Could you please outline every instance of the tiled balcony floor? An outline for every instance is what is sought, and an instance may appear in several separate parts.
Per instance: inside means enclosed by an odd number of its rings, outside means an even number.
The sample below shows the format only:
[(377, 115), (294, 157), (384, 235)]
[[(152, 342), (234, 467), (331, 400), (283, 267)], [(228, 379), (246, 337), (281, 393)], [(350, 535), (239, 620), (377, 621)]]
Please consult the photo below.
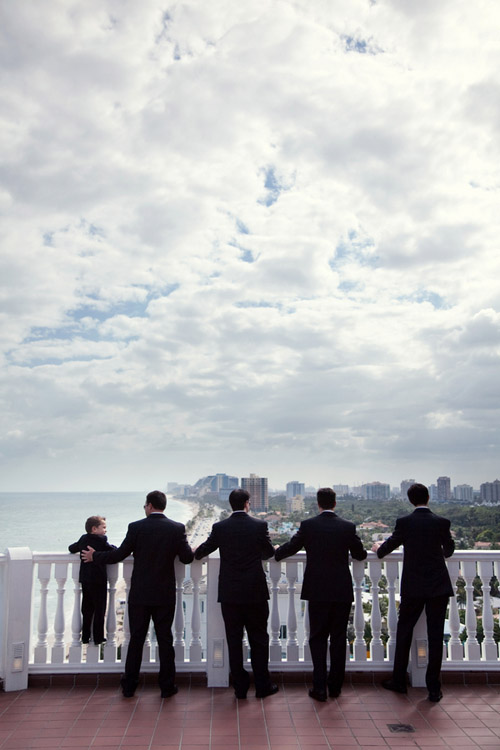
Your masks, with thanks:
[[(0, 693), (0, 750), (40, 748), (65, 748), (101, 750), (342, 750), (389, 748), (396, 750), (441, 748), (498, 750), (500, 746), (500, 686), (476, 685), (472, 686), (444, 685), (444, 699), (438, 704), (428, 703), (425, 689), (410, 688), (407, 696), (392, 694), (375, 685), (347, 685), (340, 698), (321, 704), (308, 698), (305, 685), (285, 683), (278, 694), (259, 701), (251, 696), (245, 701), (235, 701), (232, 689), (210, 689), (200, 686), (179, 685), (179, 694), (163, 701), (153, 685), (143, 686), (133, 699), (124, 699), (116, 686), (86, 687), (36, 687), (17, 693)], [(416, 730), (412, 733), (392, 733), (387, 724), (410, 724)]]

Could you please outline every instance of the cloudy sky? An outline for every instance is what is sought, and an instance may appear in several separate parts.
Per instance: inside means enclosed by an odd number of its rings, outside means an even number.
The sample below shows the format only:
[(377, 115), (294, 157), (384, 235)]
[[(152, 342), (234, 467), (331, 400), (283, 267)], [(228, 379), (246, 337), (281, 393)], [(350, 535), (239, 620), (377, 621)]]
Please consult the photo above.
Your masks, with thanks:
[(294, 479), (315, 485), (379, 480), (397, 484), (407, 476), (428, 483), (445, 473), (454, 484), (492, 481), (500, 475), (500, 79), (499, 6), (497, 0), (178, 0), (26, 0), (2, 3), (0, 14), (1, 95), (0, 162), (1, 257), (0, 490), (142, 490), (217, 472), (266, 475), (272, 488)]

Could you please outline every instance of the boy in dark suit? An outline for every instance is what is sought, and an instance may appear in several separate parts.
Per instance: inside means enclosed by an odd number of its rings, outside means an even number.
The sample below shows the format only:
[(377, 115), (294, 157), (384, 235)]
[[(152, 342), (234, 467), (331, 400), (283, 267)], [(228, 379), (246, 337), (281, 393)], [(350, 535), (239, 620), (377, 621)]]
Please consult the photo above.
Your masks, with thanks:
[(454, 593), (445, 561), (454, 551), (454, 542), (451, 536), (449, 520), (433, 513), (428, 508), (429, 497), (428, 488), (416, 482), (407, 490), (408, 497), (415, 509), (411, 514), (397, 519), (393, 534), (385, 542), (373, 544), (373, 549), (380, 559), (403, 544), (404, 556), (400, 590), (401, 598), (396, 638), (396, 646), (392, 679), (382, 682), (383, 687), (398, 693), (407, 693), (406, 674), (414, 627), (425, 606), (429, 649), (426, 682), (430, 702), (438, 702), (442, 697), (440, 677), (443, 648), (444, 623), (449, 599)]
[(195, 558), (200, 559), (216, 550), (220, 550), (220, 570), (218, 586), (218, 600), (221, 604), (227, 639), (230, 667), (235, 696), (240, 699), (246, 698), (250, 680), (248, 672), (244, 669), (242, 648), (243, 628), (247, 631), (251, 652), (251, 659), (257, 698), (263, 698), (278, 692), (278, 686), (272, 683), (268, 669), (269, 639), (267, 628), (269, 591), (261, 561), (274, 556), (275, 550), (269, 538), (267, 522), (249, 517), (250, 495), (246, 490), (238, 489), (231, 492), (229, 500), (233, 512), (230, 517), (213, 525), (210, 537), (195, 550)]
[[(82, 561), (80, 565), (79, 580), (82, 590), (82, 643), (89, 644), (92, 631), (95, 646), (105, 642), (104, 633), (104, 624), (107, 596), (107, 577), (106, 566), (95, 562), (89, 565)], [(86, 533), (76, 542), (70, 545), (68, 549), (72, 553), (80, 553), (90, 545), (96, 550), (103, 551), (116, 549), (115, 545), (111, 545), (107, 542), (106, 529), (106, 518), (99, 516), (91, 516), (86, 520), (85, 527)]]
[[(326, 701), (328, 692), (331, 698), (340, 695), (345, 673), (347, 624), (353, 600), (352, 580), (349, 568), (349, 552), (355, 560), (365, 560), (367, 553), (356, 533), (355, 524), (339, 517), (333, 510), (336, 504), (336, 495), (332, 488), (320, 488), (317, 493), (317, 502), (320, 513), (313, 518), (302, 521), (299, 529), (290, 541), (278, 548), (275, 555), (277, 561), (294, 554), (304, 547), (307, 554), (307, 562), (302, 587), (301, 598), (309, 601), (309, 611), (310, 631), (309, 642), (313, 664), (313, 687), (309, 692), (309, 696), (319, 701)], [(330, 669), (327, 677), (326, 662), (328, 637), (330, 640)]]

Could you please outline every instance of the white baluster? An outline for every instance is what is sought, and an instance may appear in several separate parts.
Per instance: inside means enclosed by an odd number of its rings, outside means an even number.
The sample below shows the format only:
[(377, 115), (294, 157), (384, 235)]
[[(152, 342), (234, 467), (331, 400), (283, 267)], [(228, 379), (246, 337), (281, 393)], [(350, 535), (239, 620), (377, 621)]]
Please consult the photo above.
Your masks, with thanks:
[[(448, 661), (463, 661), (464, 657), (464, 647), (459, 637), (460, 631), (460, 621), (458, 604), (456, 596), (452, 596), (449, 602), (449, 612), (450, 640), (448, 644)], [(447, 561), (447, 565), (453, 587), (456, 592), (456, 583), (459, 576), (459, 561), (451, 559)]]
[(184, 622), (183, 599), (185, 571), (185, 566), (178, 559), (175, 563), (176, 591), (176, 606), (174, 624), (175, 637), (174, 640), (174, 645), (176, 660), (183, 664), (184, 661), (185, 644), (184, 637)]
[(74, 598), (72, 618), (72, 642), (69, 651), (69, 663), (82, 663), (81, 626), (82, 622), (81, 611), (81, 587), (79, 581), (80, 560), (71, 564), (73, 584), (74, 586)]
[(384, 658), (384, 646), (381, 639), (381, 616), (379, 594), (379, 583), (381, 576), (381, 562), (377, 560), (371, 560), (369, 563), (369, 574), (371, 582), (372, 603), (371, 624), (372, 631), (371, 652), (371, 658), (373, 662), (383, 662)]
[(354, 619), (355, 637), (353, 653), (355, 662), (367, 661), (367, 649), (364, 637), (364, 633), (365, 623), (362, 602), (362, 584), (365, 574), (365, 562), (353, 560), (352, 567), (354, 582), (354, 588), (355, 604)]
[(296, 589), (295, 584), (297, 580), (298, 566), (297, 562), (287, 562), (286, 567), (286, 574), (288, 585), (287, 589), (288, 595), (287, 637), (287, 662), (294, 662), (299, 660), (299, 646), (297, 636), (297, 623), (295, 607), (295, 593)]
[(387, 560), (384, 561), (385, 569), (385, 574), (388, 583), (387, 587), (388, 593), (388, 607), (387, 622), (389, 638), (387, 645), (387, 659), (392, 663), (394, 659), (396, 640), (397, 622), (398, 620), (396, 602), (396, 582), (398, 578), (398, 562)]
[(200, 583), (202, 576), (202, 562), (195, 559), (191, 564), (191, 576), (193, 588), (192, 610), (191, 621), (191, 640), (189, 650), (189, 661), (192, 663), (199, 663), (202, 659), (201, 620), (200, 603)]
[(480, 646), (477, 640), (477, 623), (473, 597), (473, 582), (476, 575), (476, 562), (467, 560), (462, 563), (463, 576), (466, 582), (466, 616), (467, 638), (465, 649), (466, 657), (468, 661), (480, 660)]
[(48, 619), (47, 604), (48, 590), (51, 572), (51, 563), (38, 563), (38, 578), (40, 585), (40, 607), (38, 619), (38, 640), (34, 650), (34, 663), (47, 663), (48, 647), (47, 637), (48, 633)]
[(64, 608), (64, 601), (65, 585), (67, 578), (68, 563), (55, 563), (55, 577), (57, 585), (57, 601), (56, 612), (54, 622), (54, 643), (52, 649), (52, 655), (51, 659), (52, 663), (64, 663), (64, 647), (65, 621)]
[(305, 605), (304, 612), (304, 642), (303, 646), (304, 656), (304, 664), (312, 664), (311, 657), (309, 641), (310, 632), (309, 609), (309, 601), (305, 599), (304, 604)]
[(125, 587), (125, 605), (123, 626), (124, 638), (120, 653), (120, 660), (123, 665), (125, 664), (130, 638), (130, 630), (128, 612), (128, 598), (130, 589), (130, 585), (133, 568), (133, 558), (124, 559), (122, 568)]
[(116, 604), (116, 589), (118, 577), (118, 564), (107, 565), (107, 572), (109, 587), (106, 621), (106, 643), (103, 649), (103, 661), (107, 663), (113, 663), (116, 661), (117, 633)]
[(493, 574), (493, 566), (491, 561), (481, 561), (479, 564), (479, 569), (482, 582), (483, 598), (483, 618), (482, 618), (484, 633), (484, 640), (482, 644), (482, 660), (492, 662), (498, 660), (498, 647), (493, 638), (494, 626), (494, 619), (491, 605), (490, 586), (490, 581)]
[(270, 650), (270, 660), (273, 662), (281, 662), (282, 656), (280, 637), (280, 625), (279, 600), (278, 596), (279, 590), (279, 583), (281, 576), (281, 562), (271, 561), (269, 564), (269, 573), (271, 581), (271, 606), (270, 621), (271, 627)]

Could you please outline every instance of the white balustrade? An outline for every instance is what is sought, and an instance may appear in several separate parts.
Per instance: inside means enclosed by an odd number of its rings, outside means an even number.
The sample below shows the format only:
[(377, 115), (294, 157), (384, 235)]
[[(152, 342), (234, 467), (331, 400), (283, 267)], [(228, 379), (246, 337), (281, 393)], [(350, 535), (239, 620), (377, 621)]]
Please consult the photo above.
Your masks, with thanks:
[[(107, 641), (103, 651), (91, 645), (84, 649), (81, 643), (80, 585), (78, 581), (79, 562), (67, 553), (34, 553), (31, 564), (35, 569), (34, 603), (37, 620), (29, 660), (29, 671), (33, 673), (59, 673), (79, 671), (119, 672), (123, 669), (129, 637), (127, 610), (125, 606), (122, 633), (117, 631), (116, 602), (117, 590), (128, 595), (133, 564), (131, 557), (118, 566), (108, 566), (109, 592), (106, 626)], [(467, 637), (461, 634), (461, 606), (455, 596), (449, 600), (449, 635), (443, 669), (477, 669), (500, 670), (499, 651), (495, 638), (498, 610), (490, 595), (490, 581), (493, 574), (498, 577), (500, 569), (500, 552), (457, 551), (447, 562), (453, 584), (462, 576), (466, 593), (464, 625), (467, 629)], [(348, 658), (347, 670), (389, 670), (392, 662), (396, 637), (399, 574), (403, 553), (397, 551), (380, 561), (370, 552), (367, 562), (353, 561), (352, 568), (354, 598), (352, 657)], [(182, 671), (206, 671), (217, 684), (226, 684), (227, 658), (224, 629), (215, 595), (204, 594), (210, 580), (217, 576), (218, 560), (210, 558), (203, 563), (196, 560), (189, 568), (179, 563), (176, 567), (176, 608), (174, 631), (177, 668)], [(279, 563), (272, 561), (265, 563), (270, 587), (270, 659), (272, 668), (282, 670), (311, 669), (308, 641), (308, 606), (300, 598), (304, 554), (300, 553)], [(141, 668), (146, 671), (157, 671), (159, 659), (154, 638)], [(370, 622), (372, 630), (369, 659), (365, 639), (365, 615), (363, 611), (363, 597), (371, 604)], [(379, 587), (382, 574), (387, 580), (387, 616), (383, 617), (379, 604)], [(477, 574), (481, 580), (482, 596), (475, 599), (474, 581)], [(481, 644), (477, 637), (477, 616), (481, 616), (484, 636)], [(284, 625), (287, 630), (286, 654), (280, 636)], [(385, 649), (381, 637), (386, 626), (389, 639)], [(368, 577), (371, 581), (371, 597), (364, 593)], [(16, 565), (15, 555), (13, 560), (2, 559), (2, 565)], [(0, 617), (8, 618), (8, 611), (0, 610)], [(21, 598), (25, 592), (19, 591), (15, 595)], [(281, 586), (286, 579), (286, 592)]]

